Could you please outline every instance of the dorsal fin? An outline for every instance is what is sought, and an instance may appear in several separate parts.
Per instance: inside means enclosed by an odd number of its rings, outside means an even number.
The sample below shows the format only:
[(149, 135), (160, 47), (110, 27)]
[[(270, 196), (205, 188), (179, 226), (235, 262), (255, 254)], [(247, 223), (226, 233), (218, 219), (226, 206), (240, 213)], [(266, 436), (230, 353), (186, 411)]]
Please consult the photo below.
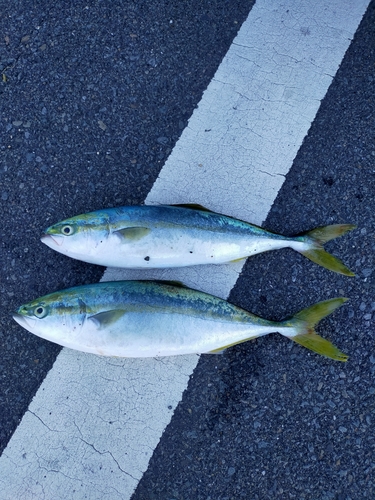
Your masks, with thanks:
[(151, 280), (140, 280), (138, 281), (148, 282), (153, 281), (151, 282), (163, 285), (168, 285), (181, 288), (190, 288), (182, 282), (181, 281), (167, 280), (159, 280), (153, 279)]
[(199, 204), (191, 203), (188, 203), (184, 204), (173, 204), (169, 206), (171, 206), (183, 208), (188, 208), (190, 209), (204, 211), (214, 213), (213, 211)]

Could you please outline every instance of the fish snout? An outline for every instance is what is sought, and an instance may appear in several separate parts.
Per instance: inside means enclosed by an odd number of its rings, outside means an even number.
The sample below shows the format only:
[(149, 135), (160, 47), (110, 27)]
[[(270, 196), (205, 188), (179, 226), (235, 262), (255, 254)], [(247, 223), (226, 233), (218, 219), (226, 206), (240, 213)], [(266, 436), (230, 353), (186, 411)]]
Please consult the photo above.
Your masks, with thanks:
[(18, 313), (13, 313), (13, 319), (22, 327), (29, 331), (32, 331), (33, 325), (34, 327), (35, 320), (31, 318)]
[(42, 243), (46, 244), (48, 247), (53, 248), (57, 246), (62, 246), (62, 245), (64, 241), (64, 237), (59, 235), (55, 235), (53, 236), (49, 234), (44, 234), (41, 238)]

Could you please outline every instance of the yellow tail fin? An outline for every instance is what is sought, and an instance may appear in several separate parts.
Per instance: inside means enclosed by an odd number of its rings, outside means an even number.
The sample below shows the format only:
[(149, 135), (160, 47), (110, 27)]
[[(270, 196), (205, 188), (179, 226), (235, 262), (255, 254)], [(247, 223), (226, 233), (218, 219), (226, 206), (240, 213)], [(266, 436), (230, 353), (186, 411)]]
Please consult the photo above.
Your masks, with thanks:
[(335, 298), (326, 301), (320, 302), (310, 307), (299, 312), (292, 318), (283, 322), (284, 326), (289, 326), (294, 327), (295, 334), (286, 336), (301, 345), (319, 354), (327, 357), (331, 359), (344, 362), (348, 360), (348, 356), (342, 352), (329, 341), (321, 337), (315, 332), (314, 327), (320, 320), (330, 314), (348, 300), (347, 298)]
[(346, 224), (341, 224), (337, 225), (333, 225), (317, 228), (304, 234), (306, 241), (311, 241), (311, 248), (301, 252), (303, 255), (312, 261), (332, 271), (348, 276), (355, 276), (355, 274), (351, 271), (337, 258), (327, 252), (323, 249), (323, 245), (327, 242), (333, 239), (343, 235), (349, 231), (355, 229), (356, 225)]

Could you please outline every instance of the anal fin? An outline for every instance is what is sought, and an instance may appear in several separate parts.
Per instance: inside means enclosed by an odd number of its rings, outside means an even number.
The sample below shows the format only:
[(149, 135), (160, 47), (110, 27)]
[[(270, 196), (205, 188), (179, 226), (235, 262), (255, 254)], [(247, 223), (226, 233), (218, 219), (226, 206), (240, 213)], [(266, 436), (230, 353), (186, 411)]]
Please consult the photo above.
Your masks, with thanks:
[(230, 261), (230, 263), (245, 262), (245, 261), (247, 257), (240, 257), (242, 258), (235, 259)]
[(219, 354), (223, 353), (226, 349), (235, 345), (243, 343), (256, 338), (257, 337), (251, 337), (244, 339), (218, 348), (211, 351), (209, 351), (206, 353), (204, 354)]

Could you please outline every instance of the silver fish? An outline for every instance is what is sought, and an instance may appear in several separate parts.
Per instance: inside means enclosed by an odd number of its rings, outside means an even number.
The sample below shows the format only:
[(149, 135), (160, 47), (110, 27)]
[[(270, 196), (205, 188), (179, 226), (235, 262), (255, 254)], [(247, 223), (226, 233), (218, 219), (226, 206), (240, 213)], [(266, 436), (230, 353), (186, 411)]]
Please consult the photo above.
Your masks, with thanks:
[(69, 348), (105, 356), (128, 357), (146, 357), (169, 356), (196, 353), (215, 353), (242, 342), (274, 332), (278, 332), (311, 350), (335, 360), (346, 361), (348, 357), (327, 340), (319, 336), (314, 329), (315, 324), (345, 302), (346, 298), (337, 298), (318, 303), (281, 322), (275, 322), (260, 318), (220, 298), (168, 282), (142, 281), (119, 281), (80, 286), (50, 294), (21, 306), (13, 317), (23, 328), (38, 336)]
[(54, 250), (76, 259), (95, 264), (112, 267), (133, 268), (165, 268), (189, 266), (203, 264), (219, 264), (239, 260), (258, 253), (288, 247), (292, 248), (316, 263), (333, 271), (349, 276), (355, 276), (341, 261), (325, 251), (322, 246), (328, 241), (342, 235), (356, 227), (349, 224), (334, 225), (318, 228), (295, 237), (287, 237), (272, 233), (254, 225), (192, 205), (186, 206), (131, 206), (100, 210), (70, 218), (48, 227), (40, 240)]

